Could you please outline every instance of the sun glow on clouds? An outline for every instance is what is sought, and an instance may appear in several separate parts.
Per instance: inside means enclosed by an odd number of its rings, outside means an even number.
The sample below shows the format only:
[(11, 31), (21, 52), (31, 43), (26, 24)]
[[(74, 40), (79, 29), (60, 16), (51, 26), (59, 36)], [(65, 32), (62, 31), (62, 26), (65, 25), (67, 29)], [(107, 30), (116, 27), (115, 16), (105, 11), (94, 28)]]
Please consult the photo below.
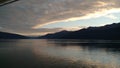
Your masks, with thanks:
[(112, 19), (116, 19), (118, 18), (111, 14), (114, 13), (119, 13), (120, 12), (120, 8), (114, 8), (112, 9), (108, 9), (110, 10), (105, 9), (99, 10), (101, 11), (96, 11), (93, 13), (91, 13), (81, 17), (76, 17), (70, 18), (63, 20), (54, 21), (45, 23), (46, 24), (39, 24), (32, 27), (34, 29), (38, 29), (42, 27), (43, 26), (55, 23), (62, 22), (68, 22), (80, 20), (87, 19), (97, 18), (102, 16)]
[[(18, 33), (22, 35), (31, 36), (31, 37), (33, 36), (34, 37), (34, 36), (42, 36), (42, 35), (45, 35), (49, 33), (52, 33), (52, 32), (42, 32), (42, 33), (40, 32), (40, 33), (30, 33), (30, 34), (27, 34), (27, 33)], [(55, 33), (53, 32), (53, 33)]]
[(108, 3), (108, 2), (97, 1), (96, 3), (98, 4), (94, 5), (94, 6), (101, 7), (108, 6), (115, 5), (114, 1), (112, 4), (112, 2)]
[(87, 28), (84, 26), (80, 26), (76, 27), (64, 27), (61, 29), (69, 31), (74, 31), (79, 30), (83, 28)]

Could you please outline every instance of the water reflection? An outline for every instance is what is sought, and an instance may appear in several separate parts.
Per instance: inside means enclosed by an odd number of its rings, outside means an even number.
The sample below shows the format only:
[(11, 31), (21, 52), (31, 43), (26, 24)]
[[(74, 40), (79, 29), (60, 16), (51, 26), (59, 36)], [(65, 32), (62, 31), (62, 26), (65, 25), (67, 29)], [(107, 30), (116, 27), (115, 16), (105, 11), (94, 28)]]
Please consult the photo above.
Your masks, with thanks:
[[(38, 40), (34, 39), (34, 40), (0, 40), (0, 62), (2, 65), (0, 66), (4, 66), (1, 68), (8, 68), (7, 66), (14, 68), (38, 68), (46, 66), (46, 63), (49, 66), (53, 66), (50, 68), (53, 68), (55, 66), (61, 66), (61, 61), (57, 62), (58, 59), (63, 59), (67, 61), (70, 61), (71, 64), (76, 63), (78, 64), (80, 60), (81, 61), (84, 61), (86, 64), (89, 63), (92, 65), (93, 64), (98, 64), (110, 66), (112, 68), (114, 67), (119, 68), (120, 66), (120, 47), (119, 48), (120, 44), (119, 41), (103, 40), (68, 40)], [(73, 68), (77, 68), (78, 65), (74, 65), (76, 67), (71, 67)], [(60, 68), (66, 68), (64, 66)], [(62, 61), (62, 65), (64, 65), (63, 63)], [(49, 68), (51, 67), (47, 67), (45, 68)], [(105, 67), (108, 68), (110, 67)], [(57, 63), (59, 64), (56, 64)]]

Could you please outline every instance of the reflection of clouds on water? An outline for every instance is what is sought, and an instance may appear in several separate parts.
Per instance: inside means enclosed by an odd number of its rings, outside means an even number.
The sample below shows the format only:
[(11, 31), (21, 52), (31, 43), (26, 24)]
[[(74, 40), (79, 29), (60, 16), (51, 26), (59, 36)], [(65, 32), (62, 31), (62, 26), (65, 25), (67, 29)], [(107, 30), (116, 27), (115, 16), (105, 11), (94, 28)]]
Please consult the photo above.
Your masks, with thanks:
[[(88, 62), (92, 64), (99, 64), (110, 65), (111, 67), (114, 66), (114, 67), (116, 66), (120, 66), (120, 59), (119, 55), (120, 57), (120, 52), (118, 52), (110, 51), (109, 49), (105, 48), (101, 48), (91, 47), (85, 46), (81, 44), (81, 45), (79, 44), (67, 41), (67, 43), (63, 42), (59, 43), (61, 42), (58, 43), (57, 41), (52, 42), (54, 41), (42, 40), (18, 40), (14, 41), (16, 40), (12, 40), (10, 41), (6, 42), (8, 43), (3, 43), (6, 45), (10, 47), (11, 45), (12, 47), (10, 48), (13, 48), (14, 46), (15, 50), (15, 51), (20, 52), (22, 54), (23, 52), (27, 54), (28, 50), (30, 50), (28, 51), (32, 50), (32, 52), (35, 56), (36, 57), (38, 58), (42, 56), (54, 57), (59, 59), (60, 58), (67, 59), (69, 60), (78, 63), (76, 62), (83, 61)], [(110, 45), (108, 44), (103, 44), (106, 45)], [(20, 50), (22, 49), (23, 51)], [(95, 43), (94, 45), (96, 45)], [(16, 48), (17, 46), (17, 50)], [(78, 43), (78, 40), (77, 41)], [(21, 44), (18, 44), (19, 43)]]
[[(22, 65), (18, 63), (20, 62), (23, 63), (24, 60), (25, 65), (29, 66), (27, 67), (25, 67), (22, 63), (23, 68), (33, 68), (32, 65), (36, 67), (38, 65), (38, 67), (38, 68), (42, 68), (43, 67), (39, 67), (45, 60), (45, 67), (47, 63), (49, 64), (53, 64), (53, 67), (56, 63), (59, 67), (59, 63), (60, 64), (64, 66), (65, 65), (64, 62), (67, 62), (67, 65), (70, 66), (70, 65), (72, 66), (76, 65), (75, 66), (82, 64), (87, 65), (89, 66), (85, 68), (90, 68), (89, 65), (94, 65), (99, 67), (95, 67), (93, 68), (119, 68), (120, 66), (120, 52), (118, 51), (114, 51), (113, 49), (103, 48), (92, 47), (88, 44), (85, 44), (89, 46), (84, 46), (83, 44), (73, 43), (75, 42), (79, 42), (79, 40), (74, 40), (71, 44), (71, 40), (66, 42), (65, 41), (66, 40), (62, 40), (63, 42), (60, 43), (59, 41), (40, 40), (27, 40), (21, 39), (23, 40), (0, 40), (0, 61), (1, 59), (0, 63), (3, 63), (3, 59), (6, 62), (15, 62), (13, 63), (8, 63), (12, 65), (12, 64), (20, 66)], [(100, 65), (104, 65), (107, 67), (100, 67), (98, 66)], [(78, 67), (72, 67), (75, 68), (80, 68)], [(106, 45), (110, 45), (108, 44), (103, 44)], [(96, 45), (95, 43), (94, 46)], [(115, 43), (114, 46), (116, 45)], [(8, 68), (10, 67), (5, 67)], [(15, 67), (18, 68), (20, 67)], [(51, 66), (50, 68), (52, 68)], [(67, 68), (69, 68), (68, 66)], [(62, 61), (63, 60), (65, 61)], [(64, 64), (61, 64), (62, 63)]]
[[(47, 43), (43, 44), (43, 45), (43, 46), (34, 46), (34, 51), (36, 55), (38, 55), (42, 54), (48, 56), (56, 57), (59, 58), (63, 58), (71, 60), (76, 62), (80, 60), (85, 61), (92, 62), (90, 63), (107, 64), (105, 65), (110, 64), (112, 67), (112, 65), (115, 66), (120, 66), (120, 56), (119, 58), (120, 54), (118, 54), (113, 52), (107, 51), (104, 47), (103, 49), (101, 48), (93, 48), (85, 47), (83, 48), (81, 44), (81, 46), (77, 44), (64, 44), (67, 46), (57, 46), (59, 45), (63, 45), (63, 43), (61, 44), (56, 42), (56, 44), (48, 42), (48, 44)], [(44, 45), (48, 45), (47, 46), (45, 46)]]

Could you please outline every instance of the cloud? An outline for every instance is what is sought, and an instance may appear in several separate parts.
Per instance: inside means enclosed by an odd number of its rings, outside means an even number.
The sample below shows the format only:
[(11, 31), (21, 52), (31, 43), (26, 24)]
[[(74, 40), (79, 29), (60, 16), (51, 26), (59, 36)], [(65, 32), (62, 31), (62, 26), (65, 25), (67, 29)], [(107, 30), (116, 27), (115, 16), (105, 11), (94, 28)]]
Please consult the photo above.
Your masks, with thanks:
[(83, 28), (87, 28), (84, 26), (78, 26), (76, 27), (63, 27), (61, 28), (62, 30), (73, 31), (79, 30)]
[[(9, 32), (12, 31), (12, 32), (16, 32), (16, 33), (26, 33), (27, 34), (27, 33), (32, 33), (33, 32), (33, 33), (36, 33), (36, 32), (38, 33), (37, 31), (41, 32), (42, 33), (42, 32), (45, 32), (44, 30), (41, 28), (42, 26), (47, 25), (52, 23), (63, 22), (64, 21), (64, 22), (68, 22), (69, 21), (81, 20), (81, 19), (90, 19), (90, 18), (96, 18), (96, 17), (104, 16), (110, 14), (110, 13), (117, 13), (119, 11), (120, 12), (120, 4), (119, 3), (120, 3), (120, 0), (30, 0), (28, 1), (28, 0), (21, 0), (11, 4), (5, 6), (0, 7), (0, 25), (1, 25), (1, 27), (3, 27), (7, 29), (4, 29), (4, 31), (9, 31)], [(113, 18), (113, 16), (108, 16), (110, 17)], [(3, 29), (1, 31), (3, 31)]]
[[(28, 28), (30, 29), (25, 28), (27, 29), (23, 28), (19, 29), (20, 28), (14, 27), (14, 29), (10, 29), (4, 28), (0, 29), (0, 31), (9, 32), (23, 35), (27, 35), (32, 36), (41, 35), (49, 33), (59, 32), (60, 31), (64, 29), (60, 28), (47, 28), (33, 29)], [(18, 31), (18, 32), (17, 33), (17, 31)]]
[(120, 12), (120, 7), (119, 9), (113, 8), (108, 10), (106, 9), (102, 9), (98, 12), (99, 11), (96, 11), (93, 13), (86, 14), (85, 16), (76, 17), (72, 17), (65, 19), (54, 21), (41, 24), (36, 25), (31, 28), (36, 29), (38, 29), (42, 27), (43, 26), (48, 25), (53, 23), (66, 22), (74, 21), (79, 20), (88, 19), (93, 18), (97, 18), (103, 16), (113, 19), (118, 19), (116, 17), (111, 14), (112, 13), (116, 13)]
[(115, 20), (113, 19), (117, 19), (119, 18), (114, 15), (110, 14), (105, 16), (105, 17), (109, 18)]
[(0, 27), (1, 30), (3, 28), (1, 27)]

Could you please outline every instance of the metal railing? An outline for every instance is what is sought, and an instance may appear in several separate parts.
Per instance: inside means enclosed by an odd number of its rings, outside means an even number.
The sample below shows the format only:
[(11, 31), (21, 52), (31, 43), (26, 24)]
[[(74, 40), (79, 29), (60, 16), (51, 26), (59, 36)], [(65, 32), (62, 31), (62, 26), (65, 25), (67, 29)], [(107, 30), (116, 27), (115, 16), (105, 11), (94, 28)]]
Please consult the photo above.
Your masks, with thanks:
[(20, 0), (0, 0), (0, 7), (5, 5), (15, 2)]

